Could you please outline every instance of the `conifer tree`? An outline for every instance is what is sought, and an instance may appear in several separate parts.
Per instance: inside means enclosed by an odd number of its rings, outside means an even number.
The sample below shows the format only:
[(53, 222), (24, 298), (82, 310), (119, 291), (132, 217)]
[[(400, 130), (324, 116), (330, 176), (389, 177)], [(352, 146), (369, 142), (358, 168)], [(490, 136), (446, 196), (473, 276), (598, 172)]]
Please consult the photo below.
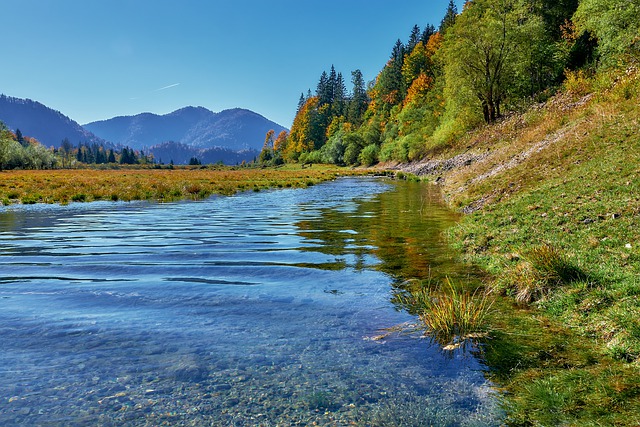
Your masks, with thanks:
[(358, 69), (352, 72), (352, 79), (353, 89), (349, 105), (347, 118), (349, 122), (359, 125), (366, 110), (368, 101), (367, 96), (364, 79), (361, 71)]
[(325, 105), (331, 102), (330, 89), (329, 77), (325, 70), (321, 75), (317, 86), (316, 95), (318, 98), (320, 106)]
[(432, 35), (436, 33), (436, 29), (435, 28), (432, 24), (428, 24), (425, 28), (421, 35), (420, 40), (425, 46), (426, 46), (428, 42)]
[(443, 35), (448, 29), (454, 25), (456, 18), (458, 14), (457, 6), (456, 6), (454, 1), (450, 0), (445, 14), (440, 24), (439, 31)]
[(28, 144), (25, 140), (21, 131), (19, 130), (21, 129), (16, 129), (16, 141), (22, 145), (24, 147), (26, 147)]
[(421, 34), (420, 29), (418, 25), (414, 25), (411, 32), (406, 48), (406, 54), (408, 54), (412, 52), (415, 47), (421, 40)]
[(343, 77), (341, 73), (337, 73), (333, 90), (333, 98), (331, 110), (334, 117), (342, 116), (345, 114), (346, 88)]

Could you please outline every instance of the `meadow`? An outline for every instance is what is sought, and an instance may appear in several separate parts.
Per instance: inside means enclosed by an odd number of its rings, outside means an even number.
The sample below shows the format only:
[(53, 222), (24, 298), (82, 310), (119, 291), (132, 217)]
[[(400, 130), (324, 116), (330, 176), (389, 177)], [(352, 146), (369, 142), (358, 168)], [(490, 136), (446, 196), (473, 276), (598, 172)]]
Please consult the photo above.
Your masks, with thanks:
[(4, 205), (17, 204), (88, 202), (101, 200), (116, 201), (144, 200), (166, 202), (185, 199), (194, 200), (201, 200), (215, 194), (228, 195), (243, 191), (259, 191), (271, 188), (303, 188), (344, 175), (362, 174), (366, 172), (346, 168), (317, 166), (302, 168), (299, 164), (275, 169), (271, 168), (197, 167), (199, 168), (181, 167), (159, 169), (147, 168), (36, 170), (16, 170), (0, 172), (0, 200)]

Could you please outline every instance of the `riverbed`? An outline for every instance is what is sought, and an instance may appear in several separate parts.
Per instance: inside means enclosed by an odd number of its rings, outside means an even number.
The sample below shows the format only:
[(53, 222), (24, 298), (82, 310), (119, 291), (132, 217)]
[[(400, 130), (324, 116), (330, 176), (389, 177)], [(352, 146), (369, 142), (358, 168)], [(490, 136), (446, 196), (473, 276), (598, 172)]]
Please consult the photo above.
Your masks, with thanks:
[(418, 332), (388, 333), (394, 326), (415, 324), (415, 317), (391, 303), (400, 283), (411, 278), (468, 277), (473, 273), (456, 263), (441, 238), (442, 231), (457, 220), (428, 185), (367, 178), (345, 178), (304, 189), (249, 192), (196, 202), (154, 203), (97, 202), (88, 204), (16, 206), (0, 209), (0, 425), (146, 426), (157, 425), (281, 426), (300, 425), (346, 426), (500, 425), (501, 415), (494, 390), (483, 375), (484, 367), (469, 351), (445, 352)]

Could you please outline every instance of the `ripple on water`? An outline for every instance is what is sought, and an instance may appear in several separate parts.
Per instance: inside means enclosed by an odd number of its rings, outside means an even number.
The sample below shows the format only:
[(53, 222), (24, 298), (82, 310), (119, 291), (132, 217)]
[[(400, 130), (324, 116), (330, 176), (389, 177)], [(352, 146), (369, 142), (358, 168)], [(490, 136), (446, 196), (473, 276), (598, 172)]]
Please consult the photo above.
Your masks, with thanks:
[(462, 352), (446, 355), (417, 335), (391, 335), (382, 340), (369, 339), (381, 329), (413, 320), (411, 316), (395, 309), (390, 300), (392, 278), (381, 271), (373, 234), (379, 233), (379, 194), (401, 190), (374, 179), (342, 179), (307, 189), (242, 194), (203, 201), (161, 205), (144, 203), (106, 203), (2, 209), (0, 216), (0, 336), (4, 347), (0, 355), (0, 424), (5, 425), (312, 425), (432, 425), (499, 425), (500, 416), (492, 392), (482, 375), (482, 366), (470, 355)]

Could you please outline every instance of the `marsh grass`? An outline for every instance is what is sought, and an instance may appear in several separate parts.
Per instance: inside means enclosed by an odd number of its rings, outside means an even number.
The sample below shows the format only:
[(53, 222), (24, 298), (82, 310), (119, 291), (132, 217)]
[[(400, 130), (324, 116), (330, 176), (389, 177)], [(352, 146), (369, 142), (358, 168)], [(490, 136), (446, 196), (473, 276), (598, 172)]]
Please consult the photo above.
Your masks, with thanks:
[(431, 337), (446, 350), (451, 350), (457, 348), (469, 339), (477, 338), (486, 332), (486, 326), (485, 321), (487, 314), (491, 307), (491, 303), (486, 294), (477, 289), (473, 292), (459, 289), (447, 278), (444, 282), (443, 286), (439, 286), (432, 290), (430, 286), (424, 286), (405, 295), (403, 301), (406, 306), (410, 306), (412, 311), (417, 313), (426, 334)]
[(331, 180), (340, 175), (362, 175), (370, 173), (365, 170), (350, 169), (318, 165), (312, 169), (302, 169), (298, 166), (294, 165), (276, 169), (224, 167), (209, 168), (139, 169), (126, 168), (118, 169), (107, 169), (8, 171), (0, 172), (0, 199), (3, 204), (38, 203), (50, 203), (89, 202), (99, 200), (121, 201), (148, 200), (167, 202), (184, 199), (202, 200), (214, 194), (230, 195), (248, 189), (260, 190), (270, 188), (305, 188), (327, 180)]
[(512, 284), (516, 301), (520, 303), (529, 303), (543, 299), (551, 292), (558, 287), (582, 280), (586, 280), (586, 274), (572, 264), (564, 253), (553, 245), (543, 244), (531, 248), (524, 253), (523, 260), (506, 274), (506, 280)]

